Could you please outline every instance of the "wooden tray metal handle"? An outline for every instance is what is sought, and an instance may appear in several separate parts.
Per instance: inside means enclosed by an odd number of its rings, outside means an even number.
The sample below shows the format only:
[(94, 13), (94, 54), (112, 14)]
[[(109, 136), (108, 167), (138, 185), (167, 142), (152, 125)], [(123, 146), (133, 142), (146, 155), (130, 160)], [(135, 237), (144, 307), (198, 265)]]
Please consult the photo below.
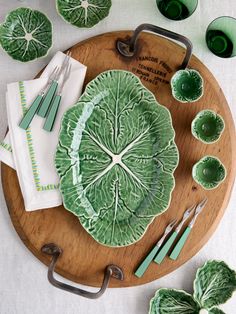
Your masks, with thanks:
[(102, 296), (106, 290), (109, 284), (111, 278), (114, 278), (119, 280), (123, 280), (124, 278), (123, 272), (122, 269), (115, 265), (108, 265), (105, 270), (103, 282), (100, 290), (99, 291), (94, 293), (77, 288), (61, 282), (55, 279), (53, 273), (54, 275), (54, 271), (56, 263), (58, 259), (62, 253), (62, 249), (58, 246), (52, 243), (44, 245), (41, 249), (41, 251), (46, 254), (52, 256), (52, 259), (49, 265), (48, 272), (48, 279), (50, 283), (54, 286), (58, 288), (77, 295), (87, 298), (92, 299), (96, 299)]
[(141, 25), (137, 27), (133, 34), (130, 38), (123, 40), (117, 40), (117, 49), (122, 56), (127, 57), (132, 57), (136, 54), (138, 46), (138, 38), (141, 32), (144, 31), (148, 31), (153, 32), (162, 36), (165, 37), (178, 41), (182, 43), (186, 46), (186, 52), (185, 57), (180, 68), (180, 69), (184, 69), (187, 67), (191, 57), (193, 47), (191, 41), (187, 38), (186, 37), (176, 33), (157, 26), (150, 24), (141, 24)]

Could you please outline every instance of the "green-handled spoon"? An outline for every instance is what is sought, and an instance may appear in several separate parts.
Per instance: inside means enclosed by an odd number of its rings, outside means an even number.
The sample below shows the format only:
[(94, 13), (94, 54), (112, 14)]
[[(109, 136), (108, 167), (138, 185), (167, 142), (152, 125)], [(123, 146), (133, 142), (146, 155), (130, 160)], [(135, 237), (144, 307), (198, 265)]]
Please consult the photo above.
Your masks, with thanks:
[(195, 223), (198, 216), (201, 212), (202, 210), (205, 206), (207, 202), (207, 198), (206, 198), (201, 202), (199, 203), (195, 211), (195, 213), (191, 221), (187, 227), (186, 228), (182, 235), (175, 246), (170, 255), (170, 257), (172, 260), (176, 260), (181, 252), (192, 229)]
[(176, 219), (170, 223), (166, 228), (163, 235), (162, 236), (142, 262), (139, 266), (135, 272), (135, 274), (138, 278), (142, 277), (145, 272), (155, 256), (165, 239), (171, 231), (173, 228), (177, 220)]
[(181, 221), (170, 237), (161, 249), (157, 254), (155, 258), (154, 257), (154, 262), (158, 263), (156, 264), (161, 264), (161, 262), (162, 262), (169, 251), (172, 245), (177, 237), (185, 222), (188, 219), (195, 207), (196, 206), (193, 206), (186, 210)]

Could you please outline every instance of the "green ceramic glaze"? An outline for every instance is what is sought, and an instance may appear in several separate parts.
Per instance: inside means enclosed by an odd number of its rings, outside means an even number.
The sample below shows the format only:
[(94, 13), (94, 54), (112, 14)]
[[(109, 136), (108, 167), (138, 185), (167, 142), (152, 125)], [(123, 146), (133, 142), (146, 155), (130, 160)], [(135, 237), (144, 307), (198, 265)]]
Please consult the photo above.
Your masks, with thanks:
[(221, 261), (210, 260), (197, 271), (194, 283), (194, 294), (193, 296), (183, 291), (171, 289), (158, 289), (154, 297), (150, 302), (149, 314), (184, 314), (182, 313), (191, 314), (224, 314), (224, 312), (215, 306), (217, 306), (224, 303), (231, 298), (232, 294), (236, 291), (236, 275), (235, 271), (229, 268), (230, 267)]
[(71, 24), (80, 28), (91, 28), (106, 17), (108, 16), (112, 4), (111, 0), (56, 0), (58, 14), (59, 13), (63, 19)]
[(184, 291), (180, 290), (170, 289), (158, 289), (153, 299), (151, 300), (150, 305), (149, 314), (184, 314), (182, 313), (191, 314), (199, 314), (200, 308), (198, 304), (193, 298), (192, 296)]
[(48, 18), (44, 14), (40, 12), (29, 8), (24, 8), (22, 7), (10, 12), (7, 16), (4, 23), (0, 27), (0, 42), (3, 49), (14, 59), (24, 62), (26, 62), (45, 56), (52, 45), (52, 25)]
[(173, 173), (178, 163), (178, 151), (174, 141), (175, 134), (172, 124), (170, 112), (164, 107), (158, 104), (153, 94), (144, 87), (139, 79), (130, 72), (114, 70), (102, 73), (96, 79), (89, 83), (78, 103), (67, 111), (63, 118), (55, 162), (60, 179), (60, 186), (65, 208), (78, 216), (83, 227), (101, 244), (118, 247), (132, 244), (140, 239), (153, 219), (167, 209), (169, 205), (171, 193), (174, 187), (174, 178)]
[(207, 261), (204, 266), (198, 269), (194, 283), (194, 298), (203, 308), (210, 309), (221, 304), (223, 304), (230, 299), (234, 291), (236, 291), (236, 274), (234, 270), (230, 269), (228, 265), (223, 262), (215, 261)]
[(196, 115), (196, 116), (192, 123), (191, 127), (193, 136), (200, 140), (201, 141), (207, 144), (213, 143), (219, 140), (220, 137), (224, 130), (225, 125), (222, 117), (211, 110), (204, 110), (200, 112)]
[(219, 186), (224, 180), (226, 176), (226, 170), (224, 166), (219, 159), (213, 156), (205, 156), (194, 165), (193, 168), (192, 173), (193, 179), (205, 189), (208, 190), (213, 189)]
[(175, 73), (171, 80), (171, 84), (172, 94), (175, 99), (183, 103), (190, 102), (194, 102), (200, 99), (203, 95), (204, 90), (203, 86), (204, 82), (203, 79), (198, 71), (190, 69), (185, 69), (187, 70), (180, 70)]

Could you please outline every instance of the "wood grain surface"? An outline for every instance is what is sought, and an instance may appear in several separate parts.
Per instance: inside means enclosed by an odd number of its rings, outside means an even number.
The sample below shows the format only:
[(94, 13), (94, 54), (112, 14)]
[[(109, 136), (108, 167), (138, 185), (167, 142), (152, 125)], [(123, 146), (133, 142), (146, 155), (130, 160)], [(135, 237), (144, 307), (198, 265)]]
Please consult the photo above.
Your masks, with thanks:
[[(163, 214), (156, 218), (140, 241), (130, 246), (122, 248), (111, 248), (100, 245), (85, 231), (75, 216), (67, 211), (62, 206), (55, 208), (30, 212), (25, 212), (22, 196), (15, 171), (2, 164), (2, 181), (6, 201), (13, 224), (21, 239), (37, 258), (48, 266), (50, 258), (42, 254), (40, 250), (43, 244), (53, 242), (59, 245), (63, 250), (63, 254), (58, 261), (56, 271), (63, 276), (76, 282), (93, 286), (101, 286), (105, 266), (112, 263), (119, 266), (123, 269), (125, 278), (123, 282), (113, 279), (110, 284), (111, 287), (120, 287), (140, 285), (157, 279), (173, 271), (194, 256), (211, 237), (220, 221), (228, 204), (235, 175), (235, 129), (229, 108), (223, 93), (215, 79), (209, 71), (197, 58), (193, 56), (190, 63), (190, 67), (199, 70), (205, 81), (205, 94), (198, 102), (191, 104), (182, 104), (172, 99), (169, 81), (182, 62), (185, 50), (178, 45), (165, 39), (149, 33), (142, 33), (138, 43), (139, 47), (135, 56), (131, 59), (124, 58), (116, 51), (116, 40), (120, 38), (124, 39), (132, 33), (126, 31), (103, 34), (82, 42), (72, 48), (72, 57), (88, 66), (85, 85), (103, 71), (111, 69), (122, 69), (131, 71), (140, 77), (144, 85), (155, 94), (158, 101), (170, 110), (176, 132), (176, 141), (180, 154), (180, 163), (175, 173), (176, 183), (169, 209)], [(163, 232), (166, 225), (175, 218), (181, 219), (183, 213), (187, 207), (201, 200), (206, 196), (210, 199), (203, 212), (199, 217), (193, 230), (180, 256), (175, 262), (167, 257), (160, 266), (152, 263), (143, 277), (139, 279), (132, 273)], [(214, 155), (221, 159), (227, 169), (228, 174), (226, 180), (217, 190), (205, 191), (193, 181), (191, 174), (193, 164), (205, 155)], [(221, 138), (217, 143), (209, 145), (204, 144), (192, 137), (190, 129), (191, 122), (199, 111), (206, 108), (214, 110), (223, 116), (226, 123), (226, 128)]]

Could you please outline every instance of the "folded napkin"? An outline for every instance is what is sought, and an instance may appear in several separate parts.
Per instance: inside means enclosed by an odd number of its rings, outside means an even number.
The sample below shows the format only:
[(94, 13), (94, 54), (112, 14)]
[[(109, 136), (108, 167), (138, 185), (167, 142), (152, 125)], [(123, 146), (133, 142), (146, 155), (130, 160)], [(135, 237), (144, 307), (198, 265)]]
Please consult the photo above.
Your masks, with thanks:
[(11, 167), (11, 168), (15, 169), (15, 165), (13, 155), (12, 148), (10, 140), (10, 136), (9, 131), (3, 141), (0, 141), (0, 160), (4, 163)]
[(64, 53), (58, 52), (46, 68), (40, 78), (33, 80), (8, 84), (7, 89), (7, 112), (9, 129), (9, 133), (1, 146), (9, 144), (5, 147), (9, 148), (8, 153), (12, 150), (13, 160), (8, 159), (4, 156), (3, 161), (16, 168), (17, 173), (26, 208), (28, 211), (58, 206), (62, 203), (61, 195), (58, 189), (59, 181), (54, 164), (54, 157), (56, 148), (58, 141), (58, 137), (62, 115), (69, 107), (75, 104), (81, 94), (86, 72), (86, 67), (74, 59), (70, 59), (71, 67), (71, 74), (64, 87), (62, 95), (62, 101), (57, 116), (53, 131), (48, 133), (43, 129), (44, 119), (36, 115), (31, 123), (30, 127), (25, 131), (18, 126), (24, 114), (33, 101), (46, 84), (48, 77), (55, 67), (61, 65), (65, 57)]

